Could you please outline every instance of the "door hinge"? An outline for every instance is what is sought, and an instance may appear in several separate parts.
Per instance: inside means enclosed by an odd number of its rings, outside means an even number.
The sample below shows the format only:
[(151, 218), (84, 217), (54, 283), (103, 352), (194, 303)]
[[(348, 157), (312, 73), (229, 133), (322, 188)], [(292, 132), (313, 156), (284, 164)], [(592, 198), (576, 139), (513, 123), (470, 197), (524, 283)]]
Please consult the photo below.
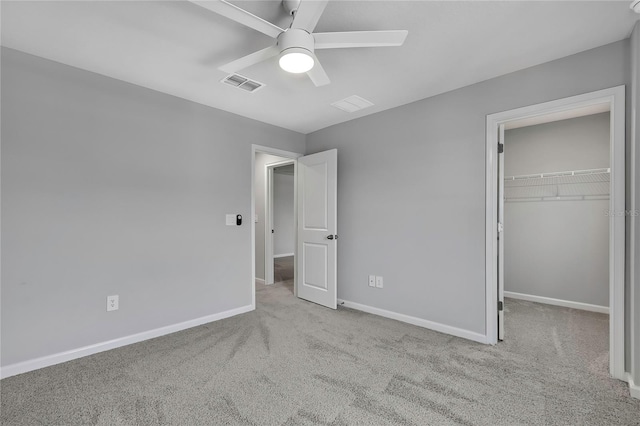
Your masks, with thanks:
[(503, 301), (498, 301), (498, 311), (503, 311)]
[(497, 230), (499, 234), (500, 233), (503, 232), (504, 228), (504, 226), (502, 222), (498, 222), (497, 226)]
[(500, 154), (504, 152), (504, 144), (502, 143), (498, 143), (498, 153)]

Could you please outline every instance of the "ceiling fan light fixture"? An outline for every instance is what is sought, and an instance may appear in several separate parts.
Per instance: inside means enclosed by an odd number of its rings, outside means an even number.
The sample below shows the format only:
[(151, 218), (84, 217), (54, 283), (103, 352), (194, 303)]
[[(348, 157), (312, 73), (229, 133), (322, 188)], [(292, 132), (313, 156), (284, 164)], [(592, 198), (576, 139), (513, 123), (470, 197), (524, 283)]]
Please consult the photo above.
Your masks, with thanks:
[(315, 64), (314, 58), (309, 50), (302, 48), (298, 48), (294, 47), (283, 50), (280, 55), (279, 62), (280, 67), (286, 72), (298, 74), (307, 72), (312, 69)]
[(250, 54), (218, 67), (222, 71), (228, 74), (232, 74), (256, 64), (279, 56), (279, 67), (290, 73), (306, 73), (316, 87), (320, 87), (330, 83), (329, 78), (314, 52), (318, 49), (329, 49), (401, 46), (409, 33), (405, 30), (358, 31), (315, 33), (314, 30), (329, 0), (282, 0), (284, 7), (293, 17), (288, 28), (283, 29), (225, 0), (212, 1), (190, 0), (190, 1), (247, 27), (251, 28), (277, 40), (276, 44)]

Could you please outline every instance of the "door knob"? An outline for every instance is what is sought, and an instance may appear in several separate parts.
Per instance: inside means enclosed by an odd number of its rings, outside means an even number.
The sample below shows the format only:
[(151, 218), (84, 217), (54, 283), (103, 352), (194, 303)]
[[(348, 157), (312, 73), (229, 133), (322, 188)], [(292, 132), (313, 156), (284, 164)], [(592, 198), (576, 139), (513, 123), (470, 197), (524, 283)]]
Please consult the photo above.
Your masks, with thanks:
[(328, 238), (326, 239), (333, 240), (338, 238), (338, 236), (336, 235), (330, 235), (326, 237)]

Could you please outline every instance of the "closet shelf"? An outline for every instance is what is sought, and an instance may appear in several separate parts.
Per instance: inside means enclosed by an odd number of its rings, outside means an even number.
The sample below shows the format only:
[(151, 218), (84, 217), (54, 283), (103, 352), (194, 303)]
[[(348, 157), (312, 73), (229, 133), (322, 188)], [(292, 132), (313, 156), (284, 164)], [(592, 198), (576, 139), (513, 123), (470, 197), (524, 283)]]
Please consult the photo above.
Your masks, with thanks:
[(604, 169), (593, 169), (569, 171), (513, 176), (504, 177), (505, 187), (532, 186), (549, 185), (582, 183), (605, 182), (610, 182), (610, 168)]
[(505, 203), (524, 202), (557, 201), (581, 201), (608, 200), (610, 199), (609, 195), (604, 195), (600, 196), (557, 196), (535, 197), (521, 197), (505, 198)]
[(505, 201), (539, 201), (605, 199), (609, 198), (610, 186), (610, 168), (592, 169), (512, 176), (504, 177), (504, 191)]

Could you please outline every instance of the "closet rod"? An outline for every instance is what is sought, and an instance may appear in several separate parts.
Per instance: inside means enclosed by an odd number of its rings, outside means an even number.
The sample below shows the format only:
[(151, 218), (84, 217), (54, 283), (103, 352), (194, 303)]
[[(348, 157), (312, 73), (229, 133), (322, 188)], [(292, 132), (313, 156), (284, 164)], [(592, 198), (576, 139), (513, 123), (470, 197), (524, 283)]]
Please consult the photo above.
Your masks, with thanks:
[(609, 200), (609, 195), (596, 195), (594, 196), (556, 196), (534, 197), (515, 197), (509, 198), (505, 197), (505, 203), (518, 202), (529, 202), (552, 201), (578, 201), (601, 200)]
[(568, 171), (556, 172), (552, 172), (533, 174), (510, 176), (504, 178), (505, 181), (510, 180), (517, 180), (534, 179), (547, 178), (590, 175), (597, 174), (610, 173), (610, 168), (601, 168), (599, 169), (589, 169)]

